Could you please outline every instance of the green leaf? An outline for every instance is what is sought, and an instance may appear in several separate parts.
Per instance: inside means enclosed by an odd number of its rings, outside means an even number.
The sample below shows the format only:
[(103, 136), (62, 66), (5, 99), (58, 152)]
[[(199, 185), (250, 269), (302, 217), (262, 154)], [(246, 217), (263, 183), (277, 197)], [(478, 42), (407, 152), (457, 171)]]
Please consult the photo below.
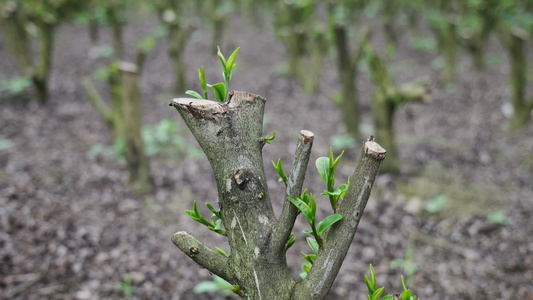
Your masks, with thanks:
[(401, 275), (401, 279), (403, 290), (406, 291), (408, 290), (405, 285), (404, 279), (403, 275)]
[(239, 46), (231, 55), (228, 59), (226, 64), (225, 67), (225, 73), (231, 80), (231, 76), (232, 70), (236, 65), (234, 63), (237, 54), (240, 48)]
[(215, 247), (217, 251), (218, 252), (224, 256), (228, 258), (229, 256), (226, 252), (221, 249), (217, 247)]
[(307, 194), (307, 190), (309, 189), (305, 189), (300, 198), (303, 202), (304, 200), (304, 203), (309, 204), (309, 195)]
[(328, 183), (329, 165), (329, 161), (328, 157), (319, 157), (316, 161), (316, 166), (319, 173), (324, 182)]
[(199, 283), (194, 287), (193, 292), (196, 294), (200, 294), (205, 293), (216, 292), (220, 291), (220, 287), (219, 286), (216, 282), (212, 281), (204, 281)]
[(400, 296), (402, 300), (410, 300), (412, 296), (412, 291), (410, 290), (406, 290), (402, 292)]
[(223, 220), (219, 219), (215, 221), (214, 224), (214, 228), (215, 230), (219, 230), (221, 229), (221, 225), (222, 221)]
[(210, 211), (212, 211), (214, 215), (220, 219), (221, 219), (220, 211), (215, 210), (213, 206), (208, 202), (207, 201), (206, 205)]
[(333, 167), (334, 160), (333, 156), (332, 147), (330, 147), (329, 159), (328, 160), (330, 171)]
[(370, 271), (372, 287), (372, 291), (375, 291), (376, 290), (377, 282), (376, 277), (372, 264), (370, 264)]
[(314, 198), (313, 194), (309, 194), (310, 199), (309, 204), (309, 206), (311, 209), (313, 217), (313, 222), (316, 215), (317, 206), (315, 201)]
[(302, 280), (304, 280), (306, 277), (308, 273), (307, 271), (306, 273), (304, 268), (304, 272), (303, 272), (299, 274)]
[(308, 237), (307, 236), (306, 240), (308, 244), (315, 254), (315, 255), (318, 254), (319, 248), (319, 246), (317, 242), (314, 238)]
[(303, 258), (304, 260), (309, 262), (309, 263), (313, 264), (315, 259), (316, 259), (316, 255), (314, 254), (310, 254), (308, 255), (302, 252), (303, 256), (304, 254)]
[(221, 291), (227, 290), (231, 290), (233, 286), (228, 282), (222, 278), (218, 276), (214, 275), (213, 276), (213, 281), (217, 283)]
[(204, 93), (204, 99), (208, 99), (207, 89), (207, 85), (206, 81), (205, 76), (204, 66), (203, 66), (198, 70), (200, 83)]
[(224, 72), (226, 70), (226, 66), (227, 64), (225, 59), (223, 55), (220, 50), (219, 46), (217, 46), (217, 54), (220, 60), (223, 67)]
[(275, 138), (276, 136), (276, 132), (275, 130), (272, 136), (268, 136), (268, 135), (264, 137), (264, 139), (265, 143), (272, 144), (272, 142)]
[(284, 173), (281, 160), (279, 157), (277, 164), (272, 161), (272, 163), (275, 169), (280, 177), (278, 180), (278, 183), (284, 181), (286, 182), (287, 180), (286, 174)]
[(366, 274), (365, 277), (365, 282), (369, 291), (369, 294), (373, 294), (374, 291), (372, 283), (368, 278)]
[(189, 95), (197, 99), (204, 99), (200, 94), (195, 91), (191, 90), (187, 90), (185, 93), (188, 95)]
[(427, 205), (426, 203), (426, 209), (428, 213), (434, 214), (440, 212), (444, 207), (446, 203), (446, 196), (442, 195), (440, 195), (428, 201)]
[(347, 182), (347, 183), (340, 186), (339, 189), (344, 189), (343, 186), (346, 186), (346, 189), (341, 193), (340, 198), (343, 199), (344, 199), (346, 193), (350, 184), (350, 177), (348, 177)]
[(219, 102), (223, 102), (225, 101), (226, 89), (225, 84), (221, 82), (213, 85), (207, 84), (208, 87), (211, 87), (215, 95), (216, 100)]
[(314, 215), (312, 215), (312, 211), (310, 207), (299, 198), (295, 197), (288, 197), (291, 202), (305, 215), (308, 220), (308, 222), (314, 221)]
[(193, 206), (193, 211), (187, 210), (184, 212), (196, 221), (208, 227), (208, 228), (212, 226), (212, 224), (208, 222), (205, 218), (202, 217), (198, 211), (196, 201), (194, 201)]
[(382, 287), (378, 289), (373, 293), (373, 295), (372, 299), (375, 300), (379, 300), (382, 293), (383, 293), (384, 289), (384, 287)]
[(305, 264), (304, 266), (303, 264), (303, 268), (306, 274), (308, 274), (310, 270), (311, 267), (309, 265)]
[(321, 194), (324, 195), (340, 197), (343, 193), (345, 193), (348, 187), (345, 183), (344, 185), (339, 186), (339, 188), (333, 192), (325, 191)]
[(287, 250), (295, 243), (296, 239), (293, 233), (291, 231), (291, 234), (286, 244), (285, 249), (286, 250)]
[(507, 217), (504, 211), (500, 210), (487, 215), (487, 221), (492, 224), (505, 225), (508, 223)]
[(328, 228), (334, 224), (342, 219), (342, 215), (338, 214), (334, 214), (327, 217), (321, 222), (318, 224), (317, 228), (317, 232), (319, 236), (322, 236)]
[[(330, 172), (332, 175), (334, 174), (337, 167), (344, 153), (344, 151), (342, 151), (340, 155), (334, 160), (332, 166), (331, 164)], [(332, 148), (330, 148), (330, 157), (331, 161), (333, 157), (332, 151)]]

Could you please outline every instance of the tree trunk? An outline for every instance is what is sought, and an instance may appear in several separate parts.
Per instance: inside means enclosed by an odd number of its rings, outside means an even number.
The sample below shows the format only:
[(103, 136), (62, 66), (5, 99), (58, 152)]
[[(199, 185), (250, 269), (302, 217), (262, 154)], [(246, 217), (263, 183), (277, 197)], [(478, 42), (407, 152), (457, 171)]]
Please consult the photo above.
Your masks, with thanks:
[(112, 41), (114, 52), (114, 58), (118, 60), (122, 59), (123, 53), (123, 46), (122, 41), (123, 29), (124, 25), (122, 20), (120, 18), (119, 11), (123, 8), (120, 6), (118, 6), (111, 4), (107, 7), (106, 12), (111, 26), (112, 34)]
[(512, 31), (509, 35), (508, 50), (510, 58), (511, 64), (510, 84), (511, 88), (511, 101), (513, 109), (513, 113), (511, 121), (511, 129), (517, 131), (524, 127), (530, 118), (533, 107), (533, 99), (526, 101), (527, 69), (527, 61), (524, 49), (524, 38), (519, 34), (513, 34)]
[(186, 43), (191, 34), (194, 29), (190, 27), (183, 28), (180, 24), (168, 24), (169, 32), (169, 55), (171, 59), (174, 70), (175, 82), (175, 89), (177, 93), (182, 93), (186, 90), (187, 84), (186, 75), (185, 71), (186, 67), (183, 58), (183, 54)]
[(5, 44), (17, 59), (19, 67), (23, 74), (30, 77), (33, 69), (33, 62), (30, 50), (30, 43), (28, 35), (23, 25), (17, 15), (19, 12), (15, 10), (11, 12), (8, 16), (6, 16), (1, 25), (4, 30), (4, 37), (6, 37)]
[(367, 27), (362, 28), (358, 36), (355, 50), (351, 56), (346, 36), (346, 27), (341, 25), (337, 25), (334, 31), (335, 43), (335, 47), (337, 51), (337, 67), (341, 84), (341, 104), (344, 122), (347, 133), (351, 135), (355, 140), (359, 140), (360, 136), (359, 133), (360, 113), (357, 90), (355, 85), (357, 74), (357, 64), (362, 54), (362, 50), (369, 36), (370, 32)]
[(39, 103), (43, 104), (47, 102), (48, 98), (48, 82), (49, 72), (51, 68), (54, 40), (55, 25), (42, 22), (39, 26), (41, 36), (40, 37), (41, 47), (39, 55), (39, 64), (34, 73), (32, 78), (37, 91), (37, 96)]
[(232, 254), (227, 258), (187, 233), (179, 232), (173, 235), (172, 240), (184, 253), (208, 270), (240, 288), (241, 297), (248, 299), (324, 299), (329, 290), (346, 254), (369, 196), (370, 190), (380, 164), (386, 151), (373, 141), (367, 142), (350, 186), (349, 194), (341, 204), (339, 210), (345, 216), (342, 223), (331, 228), (324, 247), (317, 256), (317, 263), (303, 282), (297, 283), (290, 274), (285, 257), (286, 245), (298, 213), (297, 208), (289, 201), (288, 196), (300, 196), (314, 136), (310, 131), (301, 130), (295, 158), (286, 183), (287, 187), (283, 210), (278, 220), (274, 214), (272, 207), (263, 165), (262, 149), (266, 142), (262, 136), (265, 99), (259, 96), (243, 92), (231, 92), (227, 102), (219, 103), (214, 101), (180, 98), (171, 103), (179, 112), (205, 153), (213, 169), (218, 189), (220, 212)]
[(140, 106), (140, 98), (138, 69), (136, 65), (129, 63), (121, 63), (120, 67), (122, 80), (122, 107), (124, 114), (124, 120), (125, 152), (125, 156), (130, 177), (129, 180), (131, 185), (135, 192), (141, 194), (151, 192), (153, 189), (152, 179), (150, 173), (149, 162), (144, 150), (144, 144), (141, 134), (141, 128), (142, 122)]
[(430, 102), (432, 97), (430, 92), (424, 84), (405, 84), (399, 87), (394, 84), (390, 78), (383, 60), (372, 53), (368, 53), (369, 68), (375, 87), (372, 95), (374, 124), (376, 135), (376, 139), (388, 150), (388, 159), (384, 161), (381, 167), (381, 172), (395, 174), (399, 173), (399, 160), (395, 144), (394, 121), (394, 114), (397, 108), (404, 103), (414, 101)]
[(455, 51), (456, 43), (455, 23), (450, 22), (446, 26), (442, 33), (440, 49), (444, 60), (444, 65), (441, 71), (441, 79), (445, 85), (453, 82), (455, 73), (455, 63), (456, 49)]

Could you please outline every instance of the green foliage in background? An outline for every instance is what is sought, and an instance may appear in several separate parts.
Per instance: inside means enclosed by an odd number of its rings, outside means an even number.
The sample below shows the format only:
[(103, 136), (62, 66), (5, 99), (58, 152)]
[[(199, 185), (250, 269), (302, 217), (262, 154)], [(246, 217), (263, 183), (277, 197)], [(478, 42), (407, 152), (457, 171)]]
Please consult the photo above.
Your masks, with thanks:
[(11, 97), (16, 97), (27, 92), (30, 87), (31, 89), (32, 83), (31, 78), (25, 76), (21, 76), (10, 79), (6, 78), (0, 74), (0, 93), (7, 93), (5, 94)]
[(393, 267), (398, 267), (402, 268), (405, 273), (407, 277), (407, 284), (409, 285), (413, 285), (414, 283), (414, 277), (415, 273), (419, 270), (420, 266), (419, 264), (413, 261), (413, 251), (412, 247), (408, 246), (405, 250), (405, 254), (404, 258), (395, 259), (390, 262), (390, 266)]
[(210, 293), (215, 293), (221, 295), (225, 297), (229, 296), (234, 288), (231, 284), (226, 281), (218, 276), (213, 275), (213, 281), (203, 281), (199, 283), (194, 287), (193, 291), (195, 294)]

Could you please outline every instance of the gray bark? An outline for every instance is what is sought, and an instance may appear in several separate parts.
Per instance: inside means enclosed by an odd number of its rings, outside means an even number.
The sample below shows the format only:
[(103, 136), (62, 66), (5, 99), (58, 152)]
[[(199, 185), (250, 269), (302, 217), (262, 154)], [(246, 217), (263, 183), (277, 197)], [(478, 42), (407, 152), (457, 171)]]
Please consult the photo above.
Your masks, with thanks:
[(239, 286), (245, 299), (325, 299), (346, 254), (369, 196), (373, 182), (386, 151), (373, 141), (367, 141), (347, 195), (338, 210), (345, 218), (332, 227), (323, 247), (319, 253), (315, 264), (305, 281), (298, 282), (292, 278), (287, 265), (285, 254), (285, 247), (299, 211), (289, 201), (288, 196), (300, 196), (314, 136), (313, 132), (301, 130), (292, 168), (288, 174), (286, 194), (281, 215), (277, 218), (273, 211), (263, 166), (262, 151), (265, 141), (262, 136), (265, 99), (259, 96), (243, 92), (231, 92), (227, 102), (219, 103), (214, 101), (179, 98), (170, 103), (178, 110), (205, 153), (213, 169), (218, 189), (219, 205), (231, 252), (228, 259), (186, 232), (178, 232), (172, 236), (173, 243), (198, 264), (231, 283)]

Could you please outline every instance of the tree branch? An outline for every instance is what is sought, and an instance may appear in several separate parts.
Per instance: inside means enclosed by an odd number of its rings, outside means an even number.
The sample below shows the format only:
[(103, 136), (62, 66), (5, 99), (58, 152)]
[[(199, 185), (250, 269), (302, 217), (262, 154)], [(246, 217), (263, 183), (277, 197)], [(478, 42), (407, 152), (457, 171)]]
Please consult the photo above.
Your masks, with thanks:
[(104, 120), (108, 125), (113, 126), (113, 122), (111, 109), (106, 103), (88, 78), (83, 78), (81, 84), (85, 91), (87, 95), (89, 101), (93, 106), (99, 113)]
[(193, 236), (183, 231), (181, 231), (174, 234), (171, 240), (181, 251), (201, 266), (225, 280), (231, 282), (233, 279), (228, 264), (229, 259), (224, 256), (215, 250), (214, 250)]
[(380, 165), (386, 154), (386, 150), (371, 139), (365, 142), (361, 156), (354, 173), (351, 178), (351, 182), (345, 198), (340, 205), (337, 212), (343, 216), (343, 219), (332, 226), (329, 231), (323, 247), (319, 252), (313, 266), (310, 271), (305, 280), (295, 286), (295, 299), (324, 299), (331, 287), (337, 275), (352, 241), (365, 208), (375, 179), (379, 170)]
[(302, 192), (302, 188), (308, 164), (314, 138), (314, 134), (310, 131), (305, 130), (301, 130), (300, 133), (294, 159), (288, 179), (286, 190), (284, 203), (280, 217), (274, 228), (273, 249), (279, 255), (284, 255), (285, 245), (290, 235), (299, 211), (295, 205), (294, 206), (288, 197), (299, 197)]

